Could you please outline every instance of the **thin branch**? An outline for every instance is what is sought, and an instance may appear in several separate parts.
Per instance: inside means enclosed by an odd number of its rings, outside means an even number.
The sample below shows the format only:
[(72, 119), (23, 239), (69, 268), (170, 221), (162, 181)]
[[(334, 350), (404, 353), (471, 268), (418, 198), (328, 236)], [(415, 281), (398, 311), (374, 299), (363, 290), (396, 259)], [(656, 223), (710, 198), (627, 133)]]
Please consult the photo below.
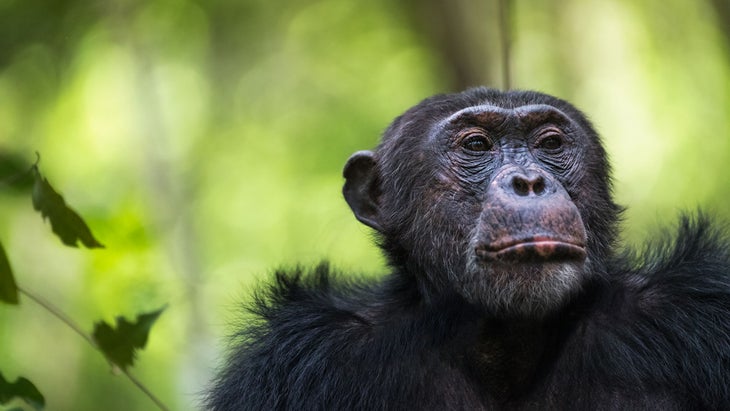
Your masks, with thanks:
[[(99, 348), (91, 336), (84, 331), (82, 327), (58, 308), (43, 298), (28, 290), (17, 286), (18, 291), (42, 307), (69, 327), (90, 344), (96, 350), (100, 352)], [(125, 376), (152, 401), (156, 404), (159, 409), (163, 411), (169, 411), (169, 408), (165, 405), (142, 383), (127, 370), (112, 364), (116, 368), (120, 369)]]
[(133, 375), (129, 371), (125, 369), (120, 369), (124, 374), (134, 385), (148, 396), (157, 406), (161, 410), (165, 411), (169, 411), (169, 408), (164, 404), (142, 383)]
[(43, 298), (34, 294), (34, 293), (19, 286), (17, 286), (18, 291), (45, 309), (64, 323), (89, 343), (93, 348), (99, 350), (96, 344), (93, 340), (76, 322), (66, 315), (59, 309)]

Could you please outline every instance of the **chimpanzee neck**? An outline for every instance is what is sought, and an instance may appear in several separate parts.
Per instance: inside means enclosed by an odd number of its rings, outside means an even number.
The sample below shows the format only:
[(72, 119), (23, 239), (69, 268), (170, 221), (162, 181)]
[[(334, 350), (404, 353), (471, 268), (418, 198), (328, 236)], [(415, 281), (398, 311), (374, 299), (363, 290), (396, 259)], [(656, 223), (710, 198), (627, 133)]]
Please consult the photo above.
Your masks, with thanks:
[(595, 299), (596, 288), (590, 283), (585, 285), (584, 295), (571, 301), (559, 310), (551, 313), (542, 318), (484, 318), (479, 322), (477, 335), (478, 343), (474, 344), (471, 353), (467, 355), (468, 366), (480, 385), (484, 387), (494, 399), (507, 405), (511, 402), (524, 397), (531, 390), (538, 386), (552, 369), (551, 363), (560, 356), (560, 350), (575, 331), (586, 311), (589, 310)]
[(507, 402), (512, 398), (518, 397), (529, 389), (538, 377), (537, 373), (543, 363), (546, 353), (551, 352), (557, 338), (554, 331), (550, 329), (544, 320), (486, 320), (480, 327), (478, 340), (467, 357), (475, 377), (481, 385), (485, 386), (491, 395), (501, 402)]
[[(383, 284), (386, 290), (383, 307), (384, 317), (390, 319), (409, 311), (415, 315), (411, 320), (421, 324), (428, 324), (432, 334), (428, 341), (441, 348), (445, 354), (460, 363), (479, 387), (479, 391), (487, 392), (489, 397), (507, 405), (512, 401), (519, 399), (536, 386), (551, 369), (550, 363), (559, 355), (559, 349), (574, 329), (582, 314), (592, 302), (594, 292), (588, 284), (584, 290), (587, 296), (571, 301), (559, 310), (542, 317), (528, 318), (498, 316), (483, 308), (470, 304), (456, 293), (442, 293), (432, 298), (424, 297), (424, 293), (416, 290), (417, 277), (400, 274), (387, 277)], [(403, 301), (410, 301), (410, 305), (404, 306)]]

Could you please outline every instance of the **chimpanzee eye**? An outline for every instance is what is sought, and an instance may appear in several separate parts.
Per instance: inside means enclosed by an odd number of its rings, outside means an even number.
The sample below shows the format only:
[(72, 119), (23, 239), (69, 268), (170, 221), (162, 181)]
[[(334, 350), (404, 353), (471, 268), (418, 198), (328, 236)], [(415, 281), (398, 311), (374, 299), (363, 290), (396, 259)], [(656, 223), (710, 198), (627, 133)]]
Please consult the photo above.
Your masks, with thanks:
[(475, 133), (466, 137), (461, 145), (468, 150), (478, 152), (488, 151), (492, 148), (492, 144), (490, 140), (484, 135), (479, 133)]
[(540, 140), (537, 147), (547, 150), (557, 150), (561, 148), (563, 144), (562, 138), (557, 134), (551, 134)]

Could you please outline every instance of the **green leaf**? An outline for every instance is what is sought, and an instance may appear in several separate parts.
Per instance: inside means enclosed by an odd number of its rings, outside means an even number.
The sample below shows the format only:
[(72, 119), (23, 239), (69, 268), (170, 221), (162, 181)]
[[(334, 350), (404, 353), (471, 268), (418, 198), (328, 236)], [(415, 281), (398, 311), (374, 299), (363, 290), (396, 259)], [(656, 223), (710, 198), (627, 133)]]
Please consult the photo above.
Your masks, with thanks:
[(103, 321), (95, 323), (92, 337), (101, 351), (110, 362), (124, 370), (129, 366), (133, 365), (136, 350), (144, 348), (146, 344), (151, 327), (166, 307), (163, 307), (158, 310), (153, 312), (138, 315), (135, 323), (131, 323), (123, 317), (116, 317), (116, 329), (110, 325)]
[(33, 182), (30, 170), (30, 165), (25, 161), (24, 157), (16, 153), (7, 151), (0, 148), (0, 184), (2, 184), (4, 192), (6, 187), (16, 193), (30, 191)]
[(33, 383), (26, 378), (20, 377), (13, 383), (6, 381), (1, 372), (0, 374), (0, 404), (6, 404), (15, 398), (21, 399), (27, 403), (36, 410), (43, 410), (45, 405), (45, 400), (43, 396)]
[(18, 304), (19, 301), (18, 296), (18, 291), (10, 265), (7, 256), (1, 243), (0, 244), (0, 300), (10, 304)]
[(104, 246), (95, 239), (89, 228), (82, 218), (73, 210), (67, 206), (63, 197), (57, 193), (44, 177), (40, 173), (37, 167), (34, 167), (34, 172), (35, 180), (32, 193), (32, 201), (35, 210), (39, 211), (44, 218), (48, 218), (51, 224), (52, 230), (61, 240), (65, 245), (77, 247), (77, 241), (81, 241), (82, 244), (88, 248), (103, 248)]

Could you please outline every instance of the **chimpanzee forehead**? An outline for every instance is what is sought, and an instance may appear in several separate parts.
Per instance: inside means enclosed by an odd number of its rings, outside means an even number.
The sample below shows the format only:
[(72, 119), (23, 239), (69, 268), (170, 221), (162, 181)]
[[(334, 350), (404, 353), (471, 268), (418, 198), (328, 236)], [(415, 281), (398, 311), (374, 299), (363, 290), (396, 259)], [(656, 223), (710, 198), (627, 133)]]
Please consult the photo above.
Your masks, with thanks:
[(441, 124), (445, 126), (465, 124), (477, 124), (487, 128), (496, 128), (508, 121), (510, 118), (516, 120), (520, 126), (530, 129), (546, 123), (550, 123), (559, 126), (565, 126), (571, 123), (570, 118), (564, 113), (556, 107), (545, 104), (533, 104), (520, 106), (512, 108), (501, 107), (489, 104), (466, 107), (450, 116)]

